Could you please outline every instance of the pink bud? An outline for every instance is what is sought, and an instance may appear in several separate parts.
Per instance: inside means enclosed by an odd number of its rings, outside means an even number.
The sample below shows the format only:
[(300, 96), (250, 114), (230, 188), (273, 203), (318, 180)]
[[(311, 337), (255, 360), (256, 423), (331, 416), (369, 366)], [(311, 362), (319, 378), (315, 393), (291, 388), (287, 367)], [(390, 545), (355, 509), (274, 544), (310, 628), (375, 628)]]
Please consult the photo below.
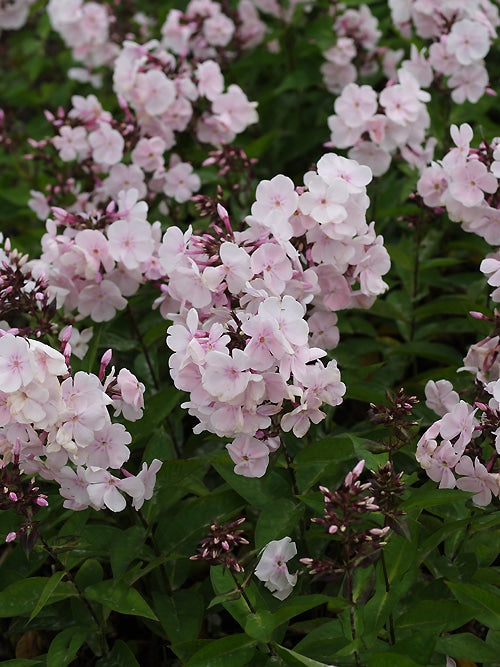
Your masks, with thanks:
[(41, 507), (46, 507), (48, 506), (48, 502), (45, 497), (41, 496), (39, 496), (36, 500), (36, 504)]
[(13, 542), (16, 538), (17, 536), (16, 532), (9, 532), (6, 537), (5, 540), (6, 544), (7, 543)]
[(9, 495), (10, 500), (14, 502), (17, 502), (18, 498), (15, 492), (10, 492)]
[(67, 344), (69, 341), (71, 337), (72, 333), (72, 325), (68, 325), (68, 326), (64, 328), (61, 332), (60, 337), (60, 339), (63, 344)]

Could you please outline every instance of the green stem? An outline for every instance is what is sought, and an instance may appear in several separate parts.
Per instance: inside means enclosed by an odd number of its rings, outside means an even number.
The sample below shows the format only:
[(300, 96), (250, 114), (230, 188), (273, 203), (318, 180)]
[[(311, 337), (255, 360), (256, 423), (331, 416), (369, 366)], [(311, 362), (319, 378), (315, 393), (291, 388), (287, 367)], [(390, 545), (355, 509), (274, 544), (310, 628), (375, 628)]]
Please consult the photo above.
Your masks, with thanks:
[[(136, 513), (143, 527), (145, 528), (147, 536), (149, 539), (154, 552), (157, 557), (161, 557), (163, 554), (159, 546), (147, 520), (144, 516), (140, 509)], [(168, 595), (172, 596), (172, 591), (165, 566), (163, 562), (159, 564), (160, 574), (166, 591)]]
[(79, 598), (88, 610), (95, 623), (103, 652), (106, 655), (110, 654), (105, 634), (103, 628), (103, 622), (97, 615), (95, 611), (71, 572), (46, 541), (40, 534), (39, 538), (45, 549), (57, 566), (62, 570), (63, 570), (68, 580), (71, 582), (75, 589)]
[[(160, 385), (155, 373), (154, 369), (148, 350), (141, 333), (132, 309), (128, 303), (127, 306), (127, 311), (129, 315), (131, 324), (145, 358), (149, 370), (153, 381), (154, 386), (157, 392), (160, 390)], [(168, 415), (165, 419), (167, 424), (177, 458), (181, 457), (180, 447), (175, 434), (175, 429)]]
[[(353, 642), (356, 640), (357, 636), (356, 630), (355, 615), (355, 606), (353, 594), (352, 573), (352, 569), (347, 569), (346, 574), (346, 582), (348, 597), (350, 604), (349, 612), (350, 618), (351, 633)], [(357, 649), (354, 650), (354, 655), (356, 663), (356, 667), (361, 667), (361, 663), (359, 653)]]
[[(382, 550), (381, 557), (381, 561), (386, 593), (390, 593), (390, 584), (386, 564), (384, 552)], [(395, 638), (394, 624), (392, 612), (390, 612), (389, 617), (389, 628), (390, 644), (394, 646), (396, 641)]]

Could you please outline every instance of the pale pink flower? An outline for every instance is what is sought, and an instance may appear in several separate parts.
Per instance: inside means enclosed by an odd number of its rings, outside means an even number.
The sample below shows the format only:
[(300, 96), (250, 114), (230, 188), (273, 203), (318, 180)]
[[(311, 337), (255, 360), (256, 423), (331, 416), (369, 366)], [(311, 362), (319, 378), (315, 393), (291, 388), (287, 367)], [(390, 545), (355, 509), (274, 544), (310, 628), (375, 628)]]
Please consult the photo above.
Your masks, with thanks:
[(159, 136), (153, 137), (144, 137), (139, 140), (131, 153), (132, 162), (139, 167), (147, 171), (154, 171), (163, 167), (163, 154), (166, 149), (165, 141)]
[(499, 486), (493, 475), (492, 476), (476, 456), (474, 464), (469, 456), (462, 456), (455, 468), (455, 473), (465, 476), (457, 479), (456, 486), (461, 490), (474, 493), (472, 500), (475, 505), (482, 507), (487, 506), (491, 501), (492, 495), (499, 496)]
[(269, 449), (265, 443), (249, 435), (240, 435), (235, 438), (233, 442), (226, 445), (226, 447), (232, 460), (235, 464), (234, 472), (245, 477), (260, 478), (265, 474), (269, 463)]
[(163, 191), (166, 195), (174, 198), (179, 203), (187, 202), (191, 197), (201, 186), (201, 181), (199, 176), (193, 172), (193, 168), (190, 163), (180, 162), (167, 170), (164, 177)]
[(292, 278), (292, 266), (282, 247), (273, 243), (265, 243), (255, 250), (251, 257), (251, 264), (254, 274), (262, 273), (264, 283), (269, 290), (274, 294), (279, 295), (284, 291), (286, 282)]
[(497, 179), (490, 173), (485, 165), (476, 160), (471, 160), (464, 165), (456, 168), (451, 175), (452, 180), (449, 185), (450, 194), (458, 201), (466, 207), (479, 206), (484, 199), (484, 192), (491, 193), (496, 192), (498, 185)]
[(116, 310), (120, 310), (126, 307), (127, 302), (123, 297), (118, 287), (112, 281), (104, 279), (98, 284), (92, 285), (88, 285), (78, 294), (78, 310), (83, 316), (90, 315), (95, 322), (109, 321), (114, 317)]
[(433, 452), (432, 457), (426, 470), (429, 477), (436, 482), (440, 482), (439, 488), (454, 488), (456, 481), (452, 471), (460, 458), (461, 454), (455, 450), (452, 444), (448, 440), (444, 440)]
[(349, 83), (343, 90), (341, 94), (335, 101), (334, 107), (336, 115), (340, 116), (348, 127), (358, 127), (362, 126), (374, 116), (377, 111), (378, 103), (377, 94), (370, 86), (366, 85), (360, 86), (354, 83)]
[(446, 440), (450, 440), (457, 438), (454, 444), (455, 449), (461, 454), (466, 446), (471, 440), (474, 429), (478, 426), (478, 422), (474, 415), (477, 410), (462, 400), (452, 407), (451, 411), (445, 414), (441, 420), (440, 432), (442, 437)]
[(310, 422), (317, 424), (324, 419), (326, 415), (318, 408), (323, 402), (311, 391), (307, 390), (301, 393), (300, 400), (300, 404), (289, 413), (283, 415), (280, 424), (283, 431), (288, 432), (292, 430), (294, 434), (297, 438), (301, 438), (306, 434), (310, 427)]
[(450, 381), (442, 379), (436, 382), (429, 380), (425, 387), (426, 405), (438, 415), (442, 416), (453, 410), (453, 409), (459, 402), (459, 396), (457, 392), (453, 390), (453, 387)]
[(176, 90), (174, 82), (169, 79), (162, 71), (155, 69), (146, 72), (137, 74), (135, 84), (138, 97), (148, 114), (155, 116), (160, 115), (165, 112), (175, 99), (176, 95)]
[(280, 174), (269, 180), (264, 180), (259, 183), (256, 190), (256, 200), (252, 206), (251, 211), (253, 217), (266, 226), (273, 228), (275, 224), (285, 221), (294, 213), (297, 207), (298, 197), (292, 179)]
[(108, 423), (105, 427), (94, 432), (94, 439), (92, 443), (85, 448), (86, 465), (102, 468), (106, 468), (110, 467), (118, 470), (130, 457), (130, 451), (127, 445), (131, 443), (132, 439), (130, 435), (122, 424), (114, 423)]
[(485, 68), (482, 64), (474, 64), (461, 68), (449, 77), (448, 84), (452, 91), (451, 96), (453, 101), (457, 104), (461, 104), (466, 100), (475, 103), (482, 97), (488, 85), (488, 74)]
[(265, 583), (265, 587), (277, 598), (282, 601), (290, 595), (297, 581), (297, 574), (291, 575), (288, 570), (286, 563), (296, 555), (297, 551), (295, 543), (288, 536), (278, 540), (274, 540), (268, 543), (261, 553), (260, 560), (256, 568), (254, 573), (259, 579)]
[(235, 30), (235, 26), (232, 20), (224, 14), (220, 13), (207, 19), (203, 23), (203, 33), (207, 41), (210, 45), (224, 47), (230, 42)]
[(335, 184), (338, 179), (342, 179), (347, 185), (349, 193), (358, 193), (362, 192), (367, 184), (371, 182), (372, 178), (371, 170), (367, 166), (359, 165), (356, 161), (331, 153), (322, 156), (317, 164), (317, 170), (319, 175), (329, 184)]
[(92, 149), (92, 158), (96, 163), (111, 166), (121, 161), (123, 156), (124, 140), (122, 136), (118, 131), (113, 129), (108, 123), (100, 122), (98, 128), (88, 135), (88, 141)]
[(235, 84), (231, 84), (228, 88), (227, 92), (221, 94), (214, 99), (212, 107), (212, 112), (225, 118), (232, 132), (237, 133), (241, 133), (249, 125), (258, 122), (258, 115), (256, 110), (257, 102), (250, 102), (240, 87)]
[(156, 476), (163, 464), (160, 460), (154, 459), (148, 467), (146, 463), (143, 463), (141, 471), (137, 474), (136, 478), (142, 483), (144, 490), (142, 493), (136, 493), (133, 498), (133, 506), (137, 511), (141, 508), (145, 500), (151, 499), (156, 481)]
[(212, 60), (208, 60), (201, 63), (199, 63), (196, 69), (196, 77), (198, 81), (198, 90), (201, 95), (212, 101), (222, 94), (224, 87), (224, 79), (219, 64)]
[(342, 222), (347, 217), (347, 213), (345, 209), (341, 204), (346, 202), (349, 196), (349, 190), (345, 181), (341, 178), (333, 179), (328, 182), (314, 172), (309, 172), (304, 175), (304, 183), (308, 190), (300, 195), (299, 202), (300, 209), (304, 214), (309, 215), (321, 224), (331, 223), (336, 224)]
[(3, 392), (9, 393), (18, 390), (21, 386), (29, 384), (34, 376), (34, 371), (30, 357), (28, 344), (24, 338), (18, 337), (11, 334), (6, 334), (0, 337), (0, 385)]
[(490, 44), (488, 28), (477, 21), (473, 21), (468, 19), (462, 19), (454, 23), (448, 36), (446, 42), (446, 47), (449, 53), (453, 54), (461, 65), (470, 65), (480, 60), (485, 57), (489, 50)]
[(154, 248), (154, 241), (152, 237), (152, 230), (151, 226), (147, 221), (141, 220), (128, 221), (124, 220), (117, 220), (108, 227), (107, 233), (109, 241), (109, 253), (116, 261), (120, 261), (128, 269), (135, 269), (144, 261), (150, 257)]
[(144, 486), (140, 479), (133, 477), (128, 477), (121, 479), (116, 477), (106, 470), (97, 468), (90, 468), (85, 471), (85, 477), (88, 483), (87, 492), (93, 506), (97, 509), (101, 509), (105, 506), (113, 512), (119, 512), (126, 508), (126, 501), (120, 491), (124, 491), (133, 497), (139, 497), (144, 494)]
[(79, 158), (81, 159), (87, 157), (89, 149), (86, 129), (80, 126), (71, 127), (64, 125), (59, 130), (59, 136), (54, 137), (52, 141), (59, 152), (60, 158), (64, 161), (71, 161)]
[(138, 381), (135, 375), (131, 373), (128, 369), (122, 368), (118, 374), (116, 381), (116, 387), (120, 393), (119, 397), (113, 396), (113, 404), (116, 410), (115, 416), (123, 412), (124, 417), (130, 421), (135, 421), (143, 416), (144, 400), (143, 396), (145, 388), (144, 384)]
[(232, 356), (218, 351), (212, 351), (208, 353), (205, 358), (206, 365), (202, 377), (202, 383), (205, 390), (211, 395), (222, 401), (230, 401), (243, 392), (244, 392), (251, 378), (260, 380), (260, 376), (251, 374), (249, 370), (251, 362), (247, 355), (242, 351), (234, 348)]

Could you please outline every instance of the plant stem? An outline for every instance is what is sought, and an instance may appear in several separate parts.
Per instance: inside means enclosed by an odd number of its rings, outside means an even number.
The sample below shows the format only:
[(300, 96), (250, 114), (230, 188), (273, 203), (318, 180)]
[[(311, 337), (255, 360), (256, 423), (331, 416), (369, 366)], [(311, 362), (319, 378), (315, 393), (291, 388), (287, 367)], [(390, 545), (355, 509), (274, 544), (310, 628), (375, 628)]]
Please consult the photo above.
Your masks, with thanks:
[[(384, 579), (386, 592), (389, 593), (390, 591), (390, 584), (386, 564), (385, 557), (383, 549), (381, 555), (381, 560), (382, 568)], [(394, 624), (392, 612), (390, 612), (389, 617), (389, 628), (390, 644), (395, 646), (395, 637)]]
[(74, 577), (70, 570), (68, 570), (63, 562), (54, 551), (50, 545), (46, 541), (42, 535), (38, 536), (46, 551), (59, 568), (63, 570), (67, 578), (73, 585), (81, 602), (86, 606), (96, 625), (97, 631), (101, 641), (101, 646), (105, 655), (109, 655), (109, 650), (105, 634), (103, 630), (103, 622), (97, 615), (95, 611)]
[[(355, 605), (353, 596), (352, 573), (352, 569), (346, 569), (346, 582), (348, 597), (350, 604), (349, 612), (350, 618), (351, 633), (353, 642), (356, 640), (357, 635), (356, 631), (355, 616)], [(359, 653), (357, 649), (354, 650), (354, 655), (356, 663), (356, 667), (361, 667), (361, 663)]]
[[(131, 324), (145, 358), (149, 370), (151, 375), (154, 386), (157, 392), (160, 390), (159, 382), (156, 376), (150, 356), (132, 309), (128, 303), (127, 306), (127, 311), (129, 315)], [(175, 430), (170, 420), (169, 415), (165, 419), (167, 424), (177, 458), (181, 458), (181, 454), (179, 444), (175, 435)]]
[(247, 605), (250, 612), (255, 615), (256, 612), (243, 587), (237, 578), (233, 570), (229, 569), (229, 570), (234, 581), (240, 594), (245, 601)]
[[(147, 520), (144, 516), (141, 510), (137, 510), (137, 515), (142, 525), (145, 529), (147, 534), (154, 552), (157, 557), (161, 557), (163, 555), (154, 535)], [(172, 595), (172, 590), (165, 567), (165, 563), (161, 563), (159, 566), (161, 577), (167, 594)]]

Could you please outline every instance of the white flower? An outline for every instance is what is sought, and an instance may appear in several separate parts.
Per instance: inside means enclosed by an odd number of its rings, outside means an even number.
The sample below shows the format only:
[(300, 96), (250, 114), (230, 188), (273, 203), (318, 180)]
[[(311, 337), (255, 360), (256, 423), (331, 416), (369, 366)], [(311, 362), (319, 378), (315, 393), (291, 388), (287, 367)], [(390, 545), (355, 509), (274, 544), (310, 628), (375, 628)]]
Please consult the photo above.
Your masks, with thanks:
[(268, 543), (261, 553), (261, 558), (255, 570), (255, 574), (261, 581), (265, 582), (265, 586), (270, 590), (272, 594), (280, 600), (283, 600), (290, 595), (297, 580), (297, 573), (291, 575), (288, 571), (286, 563), (297, 554), (296, 544), (288, 536), (278, 540), (274, 540)]

